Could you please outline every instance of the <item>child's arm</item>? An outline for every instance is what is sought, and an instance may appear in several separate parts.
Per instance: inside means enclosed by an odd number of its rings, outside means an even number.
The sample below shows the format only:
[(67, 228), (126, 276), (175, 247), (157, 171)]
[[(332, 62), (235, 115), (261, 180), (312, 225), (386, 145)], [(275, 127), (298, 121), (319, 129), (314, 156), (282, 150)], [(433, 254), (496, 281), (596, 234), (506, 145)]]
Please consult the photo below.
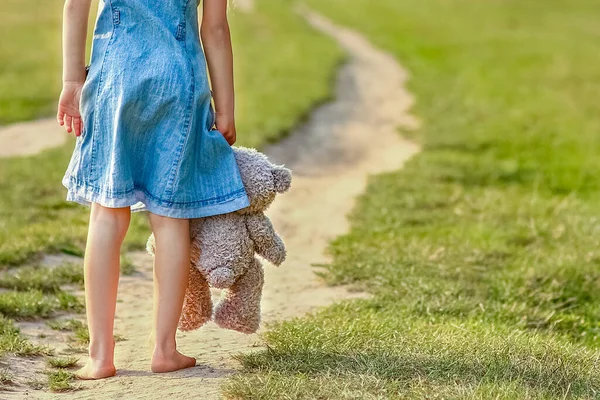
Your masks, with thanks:
[(64, 5), (63, 20), (63, 87), (58, 106), (57, 119), (60, 125), (65, 126), (66, 131), (79, 136), (82, 130), (82, 124), (79, 107), (82, 86), (85, 80), (85, 56), (86, 40), (91, 0), (66, 0)]
[(215, 104), (216, 120), (216, 126), (231, 146), (236, 140), (236, 134), (234, 112), (233, 58), (231, 40), (227, 16), (227, 0), (203, 0), (203, 15), (201, 27), (201, 35), (211, 81)]

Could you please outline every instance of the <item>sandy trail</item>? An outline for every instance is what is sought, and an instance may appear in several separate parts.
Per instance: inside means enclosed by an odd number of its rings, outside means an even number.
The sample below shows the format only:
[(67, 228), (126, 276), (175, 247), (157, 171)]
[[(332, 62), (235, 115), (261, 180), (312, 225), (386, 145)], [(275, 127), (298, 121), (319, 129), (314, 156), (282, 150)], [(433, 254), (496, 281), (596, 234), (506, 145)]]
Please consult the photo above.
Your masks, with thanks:
[[(324, 252), (330, 240), (348, 230), (347, 214), (353, 207), (356, 196), (364, 192), (369, 175), (397, 169), (419, 149), (416, 145), (402, 139), (398, 134), (397, 127), (414, 128), (417, 122), (408, 112), (414, 100), (404, 87), (407, 75), (394, 58), (373, 47), (361, 36), (349, 30), (338, 27), (306, 9), (302, 13), (314, 27), (337, 40), (349, 55), (349, 61), (339, 72), (335, 100), (315, 110), (308, 122), (294, 131), (290, 136), (265, 150), (273, 161), (285, 164), (294, 171), (292, 190), (277, 199), (268, 213), (276, 229), (285, 240), (289, 253), (287, 261), (279, 268), (265, 264), (266, 278), (263, 301), (263, 319), (265, 323), (300, 315), (342, 299), (360, 296), (345, 289), (327, 287), (315, 276), (311, 264), (329, 262)], [(154, 375), (149, 372), (150, 353), (146, 350), (147, 337), (151, 329), (152, 284), (151, 258), (141, 252), (132, 255), (139, 272), (135, 275), (121, 278), (116, 328), (127, 340), (117, 343), (116, 354), (118, 377), (101, 381), (80, 383), (84, 390), (60, 396), (81, 399), (93, 398), (112, 399), (184, 399), (195, 393), (206, 399), (219, 399), (219, 385), (240, 366), (230, 357), (235, 353), (255, 350), (261, 346), (258, 335), (245, 335), (220, 329), (211, 323), (197, 331), (177, 334), (182, 352), (198, 357), (199, 367), (171, 374)], [(55, 398), (56, 395), (34, 391), (27, 398)]]
[(15, 124), (4, 127), (0, 127), (0, 158), (4, 157), (23, 156), (36, 154), (45, 149), (59, 146), (67, 142), (68, 136), (64, 128), (58, 125), (57, 121), (53, 118), (49, 118), (40, 120)]
[(233, 4), (234, 9), (239, 9), (243, 11), (244, 12), (251, 12), (254, 8), (254, 0), (234, 0), (230, 2)]

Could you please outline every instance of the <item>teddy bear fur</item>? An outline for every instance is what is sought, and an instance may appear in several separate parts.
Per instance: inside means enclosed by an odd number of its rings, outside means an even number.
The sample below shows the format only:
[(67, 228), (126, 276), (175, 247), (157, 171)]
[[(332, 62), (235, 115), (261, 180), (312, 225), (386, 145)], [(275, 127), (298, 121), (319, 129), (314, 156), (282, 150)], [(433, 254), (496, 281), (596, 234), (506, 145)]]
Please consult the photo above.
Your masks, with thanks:
[[(220, 327), (246, 333), (253, 333), (258, 329), (260, 322), (260, 303), (264, 278), (262, 264), (255, 255), (259, 255), (277, 267), (285, 260), (286, 252), (283, 242), (264, 213), (273, 201), (277, 193), (282, 193), (288, 190), (291, 184), (291, 171), (285, 167), (272, 164), (265, 155), (253, 149), (234, 147), (234, 153), (244, 186), (250, 202), (248, 207), (231, 213), (190, 220), (190, 274), (182, 313), (179, 324), (179, 330), (186, 331), (197, 329), (212, 318)], [(226, 289), (213, 311), (210, 287), (222, 289)], [(148, 251), (154, 255), (154, 239), (152, 235), (148, 242)]]

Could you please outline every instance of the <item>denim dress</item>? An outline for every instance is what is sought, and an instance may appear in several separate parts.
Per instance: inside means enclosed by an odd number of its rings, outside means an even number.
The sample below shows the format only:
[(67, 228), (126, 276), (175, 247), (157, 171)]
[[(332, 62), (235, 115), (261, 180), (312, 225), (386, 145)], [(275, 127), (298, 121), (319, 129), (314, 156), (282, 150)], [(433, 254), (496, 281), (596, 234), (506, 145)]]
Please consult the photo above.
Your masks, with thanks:
[(83, 134), (77, 138), (74, 151), (62, 182), (68, 191), (67, 200), (87, 205), (97, 203), (106, 207), (131, 207), (133, 211), (146, 210), (159, 215), (176, 218), (195, 218), (226, 213), (246, 207), (249, 203), (232, 150), (222, 134), (214, 128), (215, 118), (207, 75), (205, 58), (199, 38), (197, 0), (103, 0), (100, 5), (94, 32), (90, 68), (81, 96), (81, 113), (83, 121)]

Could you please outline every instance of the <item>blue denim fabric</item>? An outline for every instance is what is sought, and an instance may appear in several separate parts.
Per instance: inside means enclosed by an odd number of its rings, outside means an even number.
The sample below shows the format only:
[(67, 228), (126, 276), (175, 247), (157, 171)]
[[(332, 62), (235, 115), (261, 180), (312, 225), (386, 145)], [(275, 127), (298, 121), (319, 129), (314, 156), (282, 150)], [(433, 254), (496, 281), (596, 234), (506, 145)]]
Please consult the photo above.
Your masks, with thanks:
[(107, 207), (132, 207), (133, 211), (147, 210), (155, 214), (177, 218), (194, 218), (231, 212), (245, 207), (249, 204), (232, 150), (220, 132), (213, 130), (214, 118), (203, 50), (200, 43), (196, 0), (106, 0), (101, 2), (95, 28), (89, 74), (82, 90), (81, 107), (84, 131), (78, 139), (62, 184), (68, 189), (67, 200), (89, 205), (92, 201)]

